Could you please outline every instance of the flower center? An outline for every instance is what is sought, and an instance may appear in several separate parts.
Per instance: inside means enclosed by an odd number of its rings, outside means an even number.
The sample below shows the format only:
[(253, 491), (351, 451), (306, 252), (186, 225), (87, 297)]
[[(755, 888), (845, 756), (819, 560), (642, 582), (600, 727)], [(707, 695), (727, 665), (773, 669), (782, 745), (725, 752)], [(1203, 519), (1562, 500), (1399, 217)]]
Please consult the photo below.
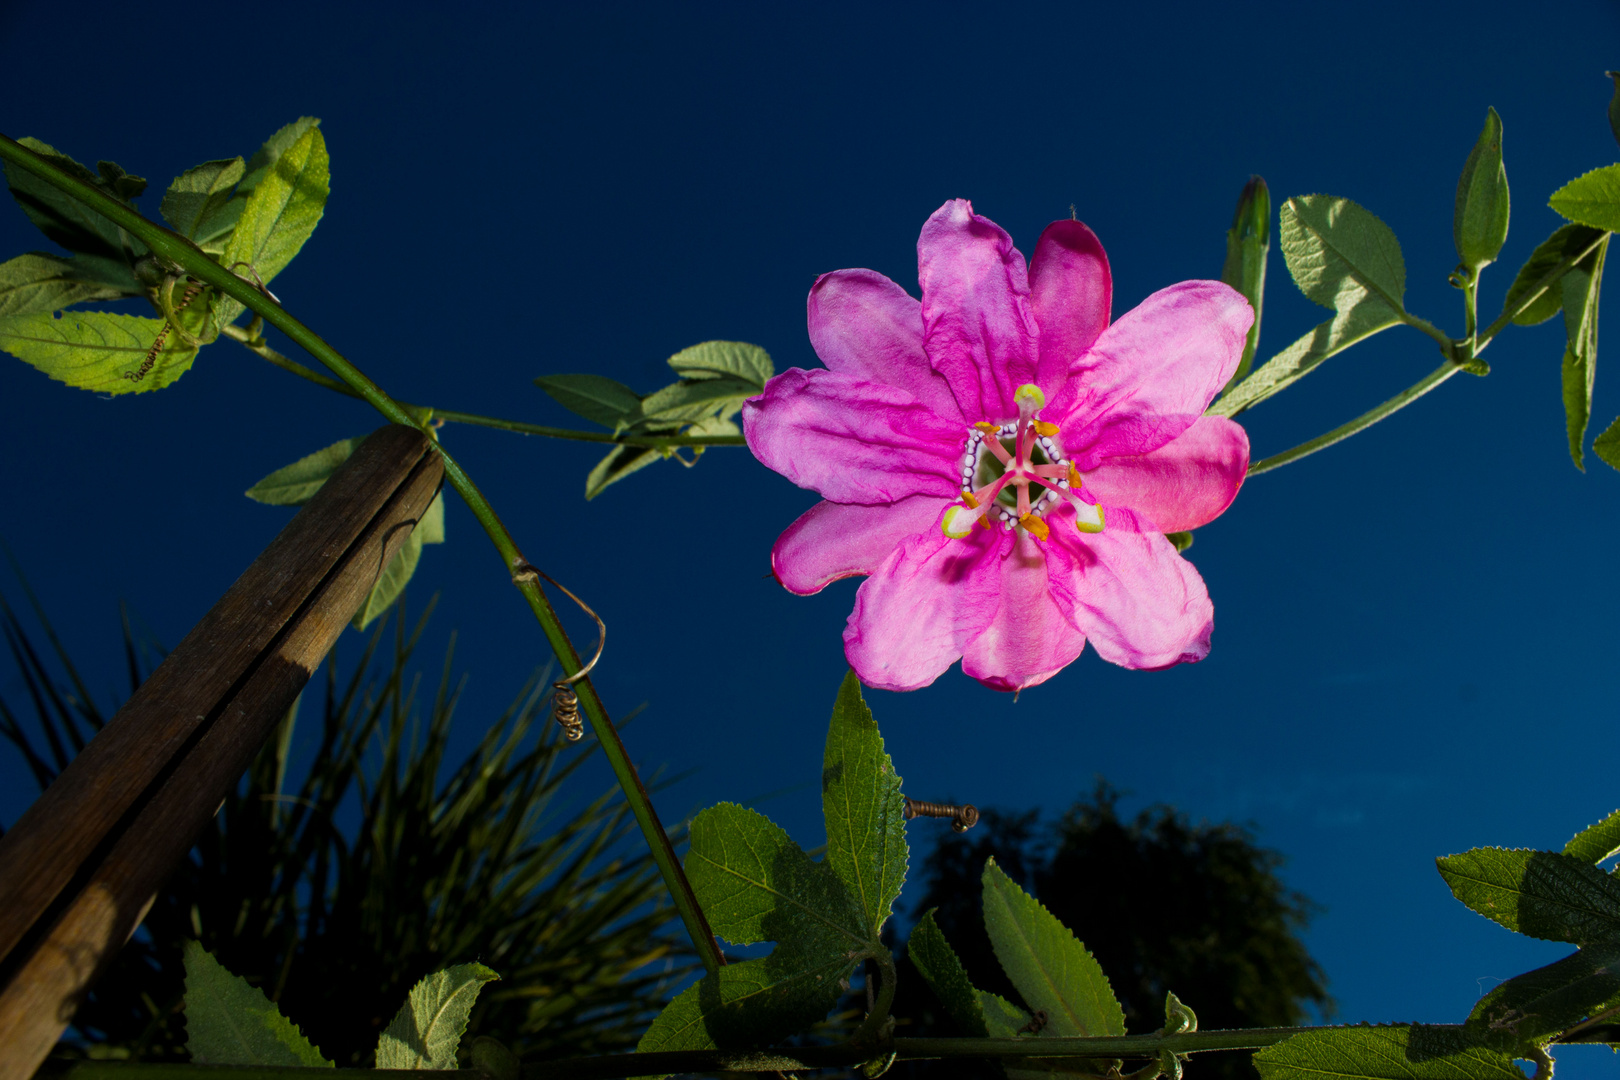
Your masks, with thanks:
[(948, 537), (966, 537), (977, 523), (989, 528), (1023, 529), (1039, 540), (1046, 540), (1051, 532), (1044, 516), (1063, 499), (1075, 507), (1077, 528), (1083, 532), (1098, 533), (1105, 527), (1101, 507), (1080, 498), (1082, 478), (1057, 441), (1058, 427), (1037, 418), (1045, 402), (1044, 394), (1032, 384), (1023, 384), (1014, 394), (1020, 410), (1019, 418), (998, 424), (982, 420), (967, 431), (960, 466), (961, 504), (949, 507), (940, 525)]

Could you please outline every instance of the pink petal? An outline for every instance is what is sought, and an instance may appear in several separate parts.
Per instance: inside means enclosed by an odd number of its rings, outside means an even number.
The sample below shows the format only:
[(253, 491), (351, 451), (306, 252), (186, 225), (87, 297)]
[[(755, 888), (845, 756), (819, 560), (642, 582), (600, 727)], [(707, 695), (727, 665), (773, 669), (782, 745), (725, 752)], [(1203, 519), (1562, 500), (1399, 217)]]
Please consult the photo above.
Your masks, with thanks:
[(1246, 300), (1233, 288), (1216, 281), (1188, 281), (1158, 291), (1103, 331), (1089, 352), (1072, 367), (1067, 380), (1044, 415), (1061, 426), (1064, 447), (1084, 473), (1105, 456), (1151, 453), (1188, 429), (1237, 368), (1254, 315)]
[(1209, 652), (1214, 610), (1202, 578), (1155, 526), (1124, 508), (1105, 506), (1106, 526), (1099, 534), (1080, 534), (1073, 525), (1073, 510), (1066, 505), (1047, 516), (1052, 535), (1046, 546), (1053, 599), (1105, 660), (1128, 668), (1155, 669), (1202, 659)]
[(1031, 536), (1023, 533), (1000, 562), (1000, 605), (990, 625), (963, 651), (962, 672), (996, 690), (1015, 691), (1041, 683), (1078, 658), (1086, 640), (1070, 623), (1051, 598), (1045, 552)]
[(807, 300), (809, 337), (818, 356), (829, 370), (906, 390), (941, 417), (962, 422), (962, 415), (946, 381), (929, 366), (923, 347), (923, 322), (920, 302), (887, 277), (867, 269), (849, 269), (823, 275), (814, 285)]
[(1048, 226), (1036, 245), (1029, 272), (1032, 306), (1040, 334), (1036, 384), (1050, 391), (1063, 384), (1071, 367), (1091, 346), (1109, 324), (1112, 287), (1110, 267), (1099, 239), (1085, 224), (1072, 220), (1058, 220)]
[(968, 200), (952, 200), (935, 212), (924, 225), (918, 243), (925, 348), (931, 366), (946, 378), (965, 418), (1002, 421), (1018, 416), (1012, 394), (1018, 385), (1034, 381), (1038, 331), (1030, 304), (1026, 265), (1008, 234), (989, 220), (973, 213)]
[(945, 501), (930, 495), (918, 495), (880, 506), (853, 505), (822, 501), (805, 513), (781, 535), (772, 550), (772, 567), (777, 578), (788, 590), (805, 596), (817, 592), (836, 579), (872, 573), (908, 538), (936, 528)]
[(1001, 581), (998, 562), (1010, 542), (1008, 533), (975, 530), (968, 538), (953, 540), (934, 529), (906, 540), (860, 587), (843, 636), (847, 659), (866, 686), (891, 690), (913, 690), (930, 684), (962, 655), (965, 646), (991, 622), (998, 607)]
[(1148, 454), (1108, 457), (1084, 475), (1084, 485), (1104, 507), (1130, 508), (1161, 531), (1170, 532), (1194, 529), (1218, 517), (1232, 502), (1244, 480), (1249, 461), (1249, 443), (1243, 427), (1224, 417), (1204, 416), (1176, 438)]
[(826, 370), (789, 369), (769, 380), (762, 394), (744, 403), (742, 415), (747, 444), (763, 465), (837, 503), (887, 504), (917, 493), (954, 498), (959, 490), (958, 463), (965, 436), (960, 424), (943, 420), (905, 391)]

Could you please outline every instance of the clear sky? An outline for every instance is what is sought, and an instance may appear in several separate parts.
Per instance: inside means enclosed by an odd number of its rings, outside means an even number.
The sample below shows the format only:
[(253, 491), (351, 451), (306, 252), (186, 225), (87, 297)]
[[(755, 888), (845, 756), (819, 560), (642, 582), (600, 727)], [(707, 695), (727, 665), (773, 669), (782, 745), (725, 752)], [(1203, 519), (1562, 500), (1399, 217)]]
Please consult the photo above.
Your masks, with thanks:
[[(1545, 201), (1567, 179), (1620, 157), (1604, 121), (1608, 68), (1620, 67), (1620, 6), (1581, 0), (1533, 17), (1522, 4), (1330, 4), (716, 5), (277, 5), (144, 9), (15, 0), (0, 5), (0, 131), (40, 137), (86, 163), (105, 157), (153, 180), (147, 214), (170, 177), (200, 161), (243, 154), (299, 114), (320, 116), (333, 161), (327, 218), (275, 289), (286, 305), (401, 399), (546, 423), (576, 423), (529, 382), (540, 373), (597, 372), (649, 391), (670, 380), (664, 357), (710, 337), (757, 341), (784, 367), (813, 365), (802, 305), (817, 273), (872, 266), (914, 291), (917, 229), (946, 198), (967, 197), (1029, 252), (1042, 226), (1074, 209), (1109, 249), (1118, 316), (1158, 287), (1218, 274), (1233, 201), (1250, 173), (1263, 174), (1277, 198), (1320, 191), (1353, 198), (1387, 221), (1403, 242), (1410, 309), (1460, 333), (1450, 221), (1457, 174), (1490, 105), (1501, 112), (1515, 215), (1501, 266), (1486, 272), (1482, 308), (1494, 316), (1514, 269), (1559, 222)], [(1456, 1022), (1495, 981), (1561, 956), (1564, 947), (1519, 940), (1453, 901), (1431, 858), (1480, 844), (1552, 847), (1620, 803), (1614, 770), (1620, 476), (1596, 460), (1577, 474), (1564, 446), (1557, 323), (1502, 335), (1487, 380), (1462, 376), (1366, 435), (1251, 482), (1190, 551), (1217, 605), (1215, 648), (1205, 663), (1156, 674), (1119, 671), (1089, 655), (1016, 703), (951, 672), (920, 693), (868, 695), (910, 794), (1058, 812), (1102, 774), (1132, 793), (1127, 809), (1163, 799), (1200, 818), (1247, 820), (1288, 857), (1287, 880), (1325, 906), (1309, 935), (1346, 1020)], [(668, 821), (704, 804), (800, 785), (763, 806), (808, 847), (821, 841), (815, 783), (855, 582), (798, 599), (766, 578), (770, 542), (813, 499), (738, 450), (715, 450), (691, 470), (664, 463), (584, 502), (593, 448), (454, 427), (443, 433), (536, 563), (589, 600), (612, 628), (597, 684), (614, 712), (649, 703), (626, 737), (639, 762), (688, 775), (658, 797)], [(0, 363), (3, 534), (98, 688), (120, 684), (116, 600), (127, 599), (163, 641), (176, 643), (287, 520), (239, 493), (278, 465), (379, 424), (366, 408), (295, 380), (227, 342), (211, 347), (171, 390), (109, 401), (58, 385), (15, 360)], [(543, 640), (464, 506), (451, 502), (448, 543), (425, 554), (412, 597), (444, 592), (423, 659), (431, 663), (454, 627), (472, 684), (462, 720), (467, 741), (542, 658)], [(1438, 363), (1428, 338), (1392, 329), (1242, 417), (1259, 458), (1348, 420)], [(1273, 249), (1261, 360), (1328, 316), (1297, 293)], [(0, 257), (47, 246), (18, 211), (0, 208)], [(33, 792), (9, 757), (0, 772), (0, 818), (12, 821)], [(1607, 1069), (1595, 1051), (1561, 1056), (1561, 1078)], [(1596, 424), (1620, 412), (1612, 376), (1598, 376)]]

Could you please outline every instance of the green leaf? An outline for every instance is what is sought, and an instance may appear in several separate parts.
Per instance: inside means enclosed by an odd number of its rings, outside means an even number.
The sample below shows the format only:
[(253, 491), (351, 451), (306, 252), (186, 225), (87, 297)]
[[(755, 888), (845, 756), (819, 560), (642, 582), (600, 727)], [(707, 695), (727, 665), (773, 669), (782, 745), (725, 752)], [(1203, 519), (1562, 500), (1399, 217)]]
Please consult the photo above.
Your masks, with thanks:
[(1400, 321), (1398, 313), (1377, 297), (1352, 286), (1338, 294), (1335, 300), (1344, 305), (1332, 319), (1324, 322), (1273, 357), (1209, 408), (1208, 414), (1231, 417), (1284, 389), (1339, 352)]
[(617, 430), (631, 417), (637, 414), (642, 400), (630, 387), (607, 377), (590, 374), (565, 374), (534, 378), (535, 384), (569, 411), (608, 428)]
[(442, 488), (430, 504), (415, 527), (415, 531), (420, 537), (422, 543), (427, 544), (443, 543), (445, 538), (443, 493)]
[(0, 316), (54, 312), (82, 302), (117, 299), (129, 294), (116, 287), (101, 282), (82, 280), (83, 265), (78, 258), (63, 258), (41, 253), (26, 253), (0, 264)]
[(1608, 428), (1595, 439), (1592, 448), (1594, 453), (1602, 460), (1615, 469), (1620, 470), (1620, 418), (1616, 418)]
[(1255, 1054), (1253, 1060), (1262, 1080), (1474, 1080), (1526, 1080), (1509, 1055), (1483, 1044), (1479, 1034), (1459, 1029), (1416, 1026), (1357, 1026), (1302, 1033)]
[(685, 379), (699, 380), (730, 376), (751, 384), (757, 394), (774, 373), (774, 366), (768, 353), (761, 347), (746, 342), (716, 341), (704, 342), (684, 349), (667, 359), (669, 366)]
[(1595, 169), (1571, 181), (1553, 194), (1549, 201), (1551, 208), (1569, 220), (1607, 231), (1620, 231), (1620, 163)]
[(914, 965), (945, 1008), (961, 1037), (989, 1037), (985, 1011), (979, 997), (958, 957), (940, 931), (934, 918), (934, 909), (929, 909), (912, 930), (907, 944), (908, 954)]
[(1511, 321), (1520, 326), (1538, 325), (1558, 313), (1562, 306), (1562, 281), (1567, 269), (1549, 280), (1545, 280), (1565, 261), (1586, 251), (1604, 235), (1603, 231), (1579, 224), (1564, 224), (1538, 246), (1517, 274), (1504, 299), (1503, 312), (1511, 311), (1533, 292), (1537, 294), (1535, 299)]
[(413, 575), (419, 560), (423, 543), (422, 536), (414, 528), (378, 576), (367, 597), (356, 612), (350, 624), (357, 630), (363, 630), (397, 600)]
[(1542, 968), (1518, 976), (1499, 985), (1477, 1003), (1468, 1018), (1491, 1032), (1507, 1032), (1523, 1046), (1557, 1033), (1598, 1013), (1620, 1004), (1620, 946), (1601, 946), (1588, 947)]
[(311, 117), (302, 117), (274, 133), (247, 162), (245, 173), (231, 198), (221, 207), (200, 224), (196, 241), (208, 251), (222, 251), (252, 192), (270, 172), (282, 155), (311, 129), (319, 125), (319, 119)]
[[(226, 268), (246, 264), (238, 272), (250, 280), (249, 267), (266, 285), (297, 255), (320, 221), (329, 192), (329, 158), (319, 127), (311, 126), (269, 166), (249, 195), (220, 258)], [(222, 327), (233, 321), (244, 308), (238, 301), (223, 297), (218, 308), (217, 325)]]
[(850, 670), (844, 679), (834, 705), (825, 748), (822, 778), (822, 799), (828, 839), (826, 859), (862, 910), (867, 934), (876, 940), (906, 877), (908, 854), (900, 782), (869, 708), (863, 702), (859, 678)]
[(367, 436), (359, 436), (334, 443), (268, 475), (245, 492), (248, 497), (265, 504), (302, 506), (323, 486), (326, 481), (352, 454)]
[(1194, 541), (1194, 534), (1190, 531), (1179, 531), (1165, 534), (1167, 539), (1172, 543), (1178, 553), (1183, 553), (1191, 547)]
[(1584, 471), (1582, 448), (1590, 417), (1597, 351), (1598, 300), (1607, 245), (1606, 237), (1598, 248), (1563, 276), (1561, 290), (1567, 337), (1567, 343), (1561, 368), (1567, 432), (1571, 456), (1577, 468)]
[(1590, 863), (1597, 864), (1620, 852), (1620, 810), (1616, 810), (1601, 821), (1592, 825), (1578, 833), (1563, 848), (1564, 854)]
[(231, 198), (232, 190), (243, 177), (244, 163), (240, 156), (232, 159), (207, 162), (188, 170), (172, 181), (160, 205), (160, 213), (176, 231), (195, 240), (205, 221), (215, 216)]
[(1483, 129), (1466, 161), (1459, 180), (1454, 206), (1454, 243), (1463, 264), (1476, 270), (1494, 261), (1505, 241), (1509, 227), (1510, 197), (1502, 154), (1503, 129), (1500, 117), (1494, 108), (1489, 108)]
[(1080, 941), (1039, 903), (1003, 873), (990, 858), (982, 875), (985, 925), (1001, 965), (1029, 1008), (1046, 1011), (1049, 1019), (1043, 1034), (1062, 1036), (1124, 1035), (1124, 1015), (1102, 970)]
[(1439, 871), (1456, 897), (1472, 910), (1504, 926), (1528, 936), (1577, 944), (1620, 941), (1620, 881), (1608, 876), (1587, 861), (1561, 853), (1515, 849), (1479, 848), (1438, 859)]
[(691, 422), (714, 412), (717, 406), (724, 411), (736, 412), (744, 399), (760, 394), (760, 388), (752, 382), (732, 376), (717, 375), (697, 381), (684, 381), (669, 385), (649, 395), (640, 402), (639, 419), (672, 422)]
[(500, 978), (495, 972), (477, 962), (453, 966), (427, 976), (413, 987), (405, 1004), (380, 1036), (376, 1051), (376, 1067), (380, 1069), (457, 1069), (456, 1053), (470, 1014), (483, 984)]
[(1271, 211), (1269, 191), (1263, 179), (1257, 175), (1251, 177), (1240, 195), (1226, 239), (1226, 254), (1220, 280), (1237, 290), (1246, 298), (1255, 313), (1241, 360), (1227, 388), (1237, 385), (1249, 373), (1258, 343), (1262, 316)]
[(166, 334), (163, 347), (154, 355), (151, 350), (167, 324), (162, 320), (101, 311), (70, 311), (57, 316), (39, 313), (0, 316), (0, 348), (29, 363), (52, 378), (78, 388), (109, 394), (137, 393), (161, 389), (173, 383), (190, 368), (198, 351), (173, 332)]
[[(5, 167), (8, 184), (14, 197), (29, 218), (46, 236), (68, 250), (113, 259), (127, 267), (137, 257), (147, 252), (145, 245), (127, 234), (109, 219), (38, 177), (8, 163)], [(127, 175), (113, 163), (102, 162), (100, 175), (37, 139), (22, 138), (20, 143), (66, 173), (95, 186), (126, 205), (145, 188), (145, 180)]]
[(585, 489), (585, 498), (590, 501), (612, 484), (637, 471), (659, 460), (664, 455), (657, 449), (630, 446), (618, 446), (609, 452), (588, 474)]
[(184, 952), (187, 1049), (193, 1064), (333, 1067), (261, 991), (224, 968), (198, 941), (187, 941)]
[(1370, 293), (1398, 312), (1403, 310), (1405, 271), (1399, 243), (1387, 224), (1351, 200), (1322, 195), (1289, 198), (1280, 211), (1281, 246), (1288, 268), (1300, 290), (1313, 301), (1341, 312), (1351, 306), (1340, 299), (1347, 290)]

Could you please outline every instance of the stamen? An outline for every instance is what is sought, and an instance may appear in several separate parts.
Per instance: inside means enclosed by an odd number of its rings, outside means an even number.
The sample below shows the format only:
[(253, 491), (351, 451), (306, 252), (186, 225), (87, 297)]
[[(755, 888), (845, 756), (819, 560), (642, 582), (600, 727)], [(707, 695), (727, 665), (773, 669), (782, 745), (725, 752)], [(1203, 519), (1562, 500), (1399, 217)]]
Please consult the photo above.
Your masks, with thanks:
[(1057, 425), (1044, 421), (1035, 418), (1032, 422), (1035, 429), (1038, 434), (1046, 438), (1050, 438), (1058, 433), (1059, 429)]
[(1082, 487), (1082, 478), (1071, 461), (1068, 465), (1068, 478), (1072, 487), (1077, 489)]
[(999, 434), (1000, 426), (986, 421), (980, 421), (973, 424), (974, 428), (989, 435)]
[(969, 508), (978, 509), (980, 505), (979, 501), (971, 491), (962, 491), (962, 499)]
[(1024, 513), (1019, 520), (1019, 524), (1027, 530), (1037, 541), (1046, 541), (1050, 534), (1050, 529), (1047, 523), (1041, 518), (1029, 513)]

